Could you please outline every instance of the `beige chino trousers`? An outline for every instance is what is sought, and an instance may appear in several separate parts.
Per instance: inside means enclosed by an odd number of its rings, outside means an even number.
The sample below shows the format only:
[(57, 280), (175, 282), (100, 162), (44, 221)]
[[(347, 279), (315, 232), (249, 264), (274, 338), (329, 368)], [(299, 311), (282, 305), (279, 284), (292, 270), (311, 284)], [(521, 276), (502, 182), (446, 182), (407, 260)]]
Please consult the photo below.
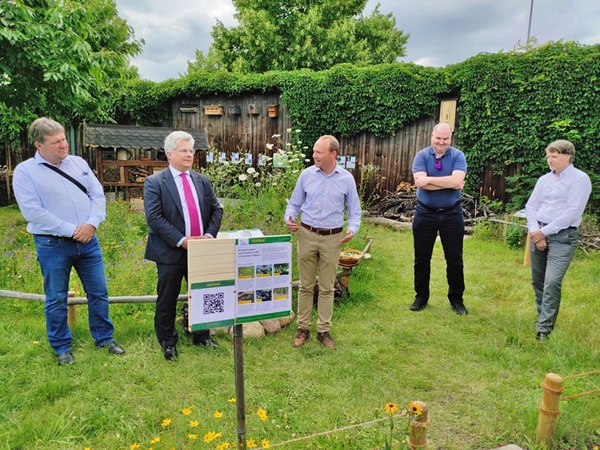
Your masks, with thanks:
[(332, 320), (334, 297), (334, 288), (342, 245), (340, 241), (344, 235), (340, 233), (332, 235), (321, 235), (301, 227), (298, 231), (298, 258), (300, 282), (298, 297), (298, 329), (311, 329), (311, 315), (313, 307), (314, 285), (315, 287), (318, 265), (319, 279), (318, 312), (317, 332), (321, 333), (330, 331)]

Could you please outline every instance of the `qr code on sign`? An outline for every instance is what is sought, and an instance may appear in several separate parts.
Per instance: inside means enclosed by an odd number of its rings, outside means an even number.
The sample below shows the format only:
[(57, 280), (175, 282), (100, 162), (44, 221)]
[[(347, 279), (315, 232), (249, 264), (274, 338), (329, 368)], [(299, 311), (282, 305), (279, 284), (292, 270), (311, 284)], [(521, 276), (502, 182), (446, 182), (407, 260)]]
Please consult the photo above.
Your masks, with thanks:
[(204, 315), (224, 312), (224, 292), (217, 292), (219, 293), (203, 294), (203, 305)]

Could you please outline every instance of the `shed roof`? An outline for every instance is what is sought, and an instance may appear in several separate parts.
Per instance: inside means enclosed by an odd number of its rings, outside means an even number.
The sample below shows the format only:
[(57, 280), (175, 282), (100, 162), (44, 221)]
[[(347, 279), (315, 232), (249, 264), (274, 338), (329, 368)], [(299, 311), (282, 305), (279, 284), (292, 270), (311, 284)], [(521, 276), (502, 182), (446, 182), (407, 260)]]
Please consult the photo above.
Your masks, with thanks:
[(195, 149), (208, 149), (208, 145), (205, 130), (193, 130), (163, 127), (146, 127), (105, 124), (85, 124), (85, 140), (84, 145), (91, 145), (101, 147), (117, 147), (151, 149), (163, 149), (164, 145), (164, 141), (168, 134), (178, 130), (185, 131), (192, 135), (195, 141), (194, 146)]

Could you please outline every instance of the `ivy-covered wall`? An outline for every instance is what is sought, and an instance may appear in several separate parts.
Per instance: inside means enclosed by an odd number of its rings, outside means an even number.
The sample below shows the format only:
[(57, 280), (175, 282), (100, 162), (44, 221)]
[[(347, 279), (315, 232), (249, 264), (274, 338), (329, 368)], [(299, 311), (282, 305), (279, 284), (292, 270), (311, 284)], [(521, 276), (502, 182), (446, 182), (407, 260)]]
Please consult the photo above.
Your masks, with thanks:
[(577, 150), (575, 164), (590, 174), (595, 186), (591, 208), (595, 213), (600, 212), (600, 194), (598, 190), (600, 159), (598, 139), (600, 127), (600, 46), (585, 46), (572, 42), (552, 43), (523, 52), (502, 52), (494, 54), (480, 54), (461, 63), (443, 68), (425, 67), (407, 63), (388, 64), (362, 68), (344, 64), (319, 73), (308, 70), (245, 75), (228, 73), (199, 73), (161, 83), (133, 82), (130, 94), (122, 98), (115, 110), (115, 118), (120, 123), (136, 123), (140, 125), (169, 125), (171, 100), (180, 97), (200, 97), (210, 95), (236, 95), (258, 93), (278, 93), (296, 128), (302, 129), (304, 142), (310, 142), (325, 133), (350, 136), (367, 131), (383, 137), (393, 135), (408, 123), (435, 113), (441, 99), (458, 98), (456, 145), (466, 153), (469, 166), (466, 191), (477, 196), (485, 172), (490, 169), (499, 174), (515, 174), (507, 180), (512, 196), (512, 208), (522, 208), (538, 176), (547, 171), (544, 150), (547, 144), (560, 138), (572, 140)]
[[(517, 174), (507, 179), (514, 207), (522, 207), (529, 195), (537, 178), (548, 170), (545, 160), (545, 147), (554, 140), (567, 139), (574, 143), (576, 150), (575, 165), (591, 175), (594, 188), (591, 209), (600, 213), (600, 193), (598, 189), (600, 178), (600, 46), (583, 46), (572, 42), (564, 43), (559, 42), (535, 48), (527, 52), (517, 53), (481, 54), (446, 69), (451, 87), (460, 99), (458, 146), (466, 151), (471, 174), (477, 174), (488, 168), (499, 174), (506, 173), (507, 168), (517, 169)], [(468, 190), (477, 191), (479, 181), (477, 177), (469, 176)]]

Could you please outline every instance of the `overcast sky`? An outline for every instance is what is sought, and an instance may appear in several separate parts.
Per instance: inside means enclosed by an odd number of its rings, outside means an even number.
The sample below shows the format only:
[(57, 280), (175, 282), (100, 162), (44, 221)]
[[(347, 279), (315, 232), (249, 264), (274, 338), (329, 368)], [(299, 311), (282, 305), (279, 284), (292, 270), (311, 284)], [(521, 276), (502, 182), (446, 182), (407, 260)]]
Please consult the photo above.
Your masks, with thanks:
[[(440, 67), (459, 62), (482, 52), (492, 53), (511, 50), (526, 42), (532, 1), (533, 7), (531, 34), (540, 44), (561, 39), (578, 41), (583, 44), (600, 44), (600, 0), (381, 0), (369, 0), (364, 11), (365, 16), (369, 15), (378, 2), (382, 14), (393, 13), (397, 27), (410, 35), (407, 45), (407, 56), (400, 61)], [(201, 50), (206, 54), (212, 41), (211, 31), (218, 18), (228, 27), (237, 25), (233, 16), (236, 12), (231, 0), (116, 0), (120, 16), (133, 28), (138, 39), (144, 39), (143, 53), (132, 60), (142, 78), (158, 82), (171, 78), (178, 78), (187, 71), (187, 60), (195, 60), (195, 49)]]

